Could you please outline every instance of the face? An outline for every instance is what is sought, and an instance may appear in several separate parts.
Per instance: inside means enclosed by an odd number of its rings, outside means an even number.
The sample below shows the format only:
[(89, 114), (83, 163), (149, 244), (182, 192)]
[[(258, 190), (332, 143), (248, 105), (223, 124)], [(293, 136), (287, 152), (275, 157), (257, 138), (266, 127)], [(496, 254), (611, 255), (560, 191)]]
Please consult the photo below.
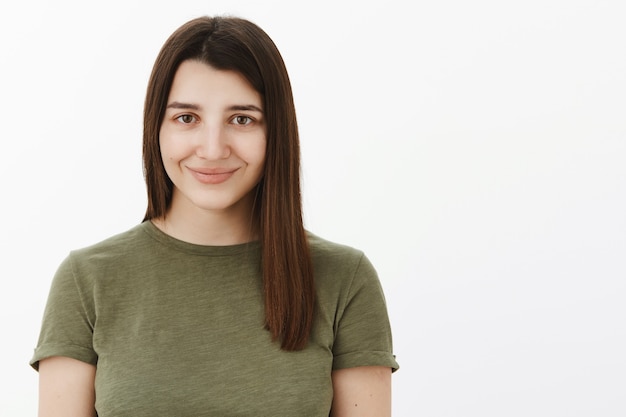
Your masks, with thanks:
[(165, 169), (174, 186), (169, 215), (177, 214), (190, 215), (205, 211), (223, 211), (250, 210), (253, 198), (252, 193), (262, 176), (264, 166), (266, 145), (266, 130), (261, 96), (238, 72), (218, 70), (199, 61), (189, 60), (182, 63), (175, 74), (160, 132), (160, 147)]

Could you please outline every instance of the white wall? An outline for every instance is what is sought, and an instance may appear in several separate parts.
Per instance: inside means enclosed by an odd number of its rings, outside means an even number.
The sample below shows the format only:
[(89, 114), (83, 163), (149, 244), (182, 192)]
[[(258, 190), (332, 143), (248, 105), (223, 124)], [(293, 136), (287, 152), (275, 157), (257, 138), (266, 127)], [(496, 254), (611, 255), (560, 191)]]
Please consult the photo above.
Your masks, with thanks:
[(33, 0), (0, 5), (0, 101), (2, 202), (1, 206), (0, 321), (1, 416), (31, 416), (36, 414), (37, 377), (27, 364), (36, 340), (51, 276), (66, 252), (134, 226), (143, 216), (145, 200), (140, 157), (141, 113), (147, 77), (159, 47), (168, 35), (187, 19), (201, 14), (232, 13), (255, 21), (271, 35), (281, 50), (293, 80), (303, 144), (304, 192), (307, 226), (319, 235), (364, 249), (379, 270), (388, 303), (401, 370), (394, 375), (394, 416), (626, 416), (626, 328), (626, 119), (626, 13), (620, 0), (438, 1), (228, 1), (93, 2)]

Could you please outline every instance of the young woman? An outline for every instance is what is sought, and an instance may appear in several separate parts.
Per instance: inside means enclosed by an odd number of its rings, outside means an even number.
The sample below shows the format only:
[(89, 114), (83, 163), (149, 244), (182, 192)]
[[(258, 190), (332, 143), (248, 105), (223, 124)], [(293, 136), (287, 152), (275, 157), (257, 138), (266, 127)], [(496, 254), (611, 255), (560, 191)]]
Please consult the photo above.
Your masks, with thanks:
[(390, 416), (391, 372), (399, 368), (392, 353), (391, 335), (383, 293), (373, 267), (360, 251), (329, 242), (305, 231), (302, 222), (299, 171), (299, 141), (291, 88), (283, 60), (271, 39), (255, 24), (239, 18), (203, 17), (185, 23), (166, 41), (155, 63), (148, 87), (144, 113), (144, 164), (149, 204), (142, 224), (93, 246), (71, 252), (58, 269), (52, 284), (38, 344), (30, 364), (40, 372), (40, 416), (282, 416)]

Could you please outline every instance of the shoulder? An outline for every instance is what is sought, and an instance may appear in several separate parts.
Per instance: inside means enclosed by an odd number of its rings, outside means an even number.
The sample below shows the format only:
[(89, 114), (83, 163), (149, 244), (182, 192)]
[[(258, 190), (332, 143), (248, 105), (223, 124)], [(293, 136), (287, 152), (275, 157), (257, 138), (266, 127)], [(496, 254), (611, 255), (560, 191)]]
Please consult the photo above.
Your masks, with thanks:
[(344, 263), (357, 263), (364, 257), (364, 253), (359, 249), (346, 245), (324, 239), (308, 231), (307, 235), (309, 246), (314, 262), (321, 261), (328, 262), (332, 262), (336, 261)]
[(91, 293), (94, 287), (105, 278), (117, 275), (116, 272), (127, 270), (131, 264), (142, 258), (136, 248), (141, 247), (151, 240), (142, 230), (144, 226), (140, 224), (127, 231), (112, 236), (94, 244), (81, 248), (72, 250), (59, 265), (53, 279), (51, 294), (59, 294), (61, 300), (69, 294), (78, 293), (85, 295)]
[(111, 236), (103, 240), (88, 246), (72, 250), (67, 258), (76, 264), (89, 263), (97, 263), (112, 259), (120, 260), (122, 258), (135, 253), (143, 247), (150, 245), (152, 240), (145, 231), (146, 227), (145, 223), (141, 223), (123, 232)]
[(316, 280), (321, 281), (331, 281), (336, 283), (341, 282), (345, 285), (352, 285), (355, 280), (360, 282), (374, 280), (378, 279), (377, 274), (372, 264), (362, 250), (347, 245), (334, 242), (324, 239), (312, 233), (307, 232), (309, 245), (313, 262)]

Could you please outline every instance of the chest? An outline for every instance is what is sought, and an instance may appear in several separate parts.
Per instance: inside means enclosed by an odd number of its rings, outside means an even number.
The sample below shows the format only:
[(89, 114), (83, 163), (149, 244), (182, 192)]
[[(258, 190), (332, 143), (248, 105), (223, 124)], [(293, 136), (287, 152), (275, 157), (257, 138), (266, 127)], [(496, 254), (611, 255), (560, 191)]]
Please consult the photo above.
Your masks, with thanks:
[(254, 270), (244, 271), (236, 276), (214, 275), (207, 268), (182, 274), (165, 270), (143, 276), (140, 283), (125, 281), (136, 277), (116, 276), (117, 282), (98, 289), (96, 297), (97, 317), (94, 329), (94, 347), (99, 357), (96, 378), (96, 399), (99, 416), (226, 416), (327, 416), (332, 402), (332, 328), (325, 332), (323, 323), (316, 323), (317, 330), (308, 347), (298, 352), (282, 352), (263, 327), (263, 301), (259, 276)]

